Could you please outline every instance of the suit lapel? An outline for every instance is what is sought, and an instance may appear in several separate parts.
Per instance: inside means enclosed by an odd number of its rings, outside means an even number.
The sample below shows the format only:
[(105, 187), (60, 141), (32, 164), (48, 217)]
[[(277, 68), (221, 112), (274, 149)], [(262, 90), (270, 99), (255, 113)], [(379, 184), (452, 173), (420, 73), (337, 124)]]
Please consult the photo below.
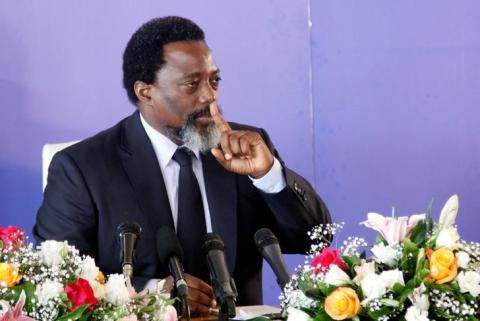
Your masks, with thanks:
[(138, 111), (128, 118), (124, 125), (120, 147), (123, 166), (132, 185), (137, 199), (144, 214), (152, 224), (151, 225), (154, 235), (158, 227), (165, 225), (173, 227), (174, 225), (170, 206), (161, 170), (152, 145), (140, 121), (139, 115)]
[(213, 232), (220, 235), (225, 245), (226, 250), (225, 253), (228, 267), (231, 273), (233, 273), (235, 265), (237, 234), (237, 218), (236, 213), (237, 203), (237, 197), (235, 174), (227, 171), (217, 162), (211, 153), (202, 154), (202, 162), (206, 191), (211, 219)]

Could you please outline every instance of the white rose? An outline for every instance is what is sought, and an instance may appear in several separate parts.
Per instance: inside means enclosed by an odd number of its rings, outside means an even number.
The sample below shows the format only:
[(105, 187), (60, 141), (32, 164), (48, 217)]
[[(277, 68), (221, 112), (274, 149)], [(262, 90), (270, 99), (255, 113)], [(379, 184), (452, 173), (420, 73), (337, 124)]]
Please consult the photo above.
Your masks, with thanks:
[(295, 308), (291, 307), (290, 306), (287, 310), (287, 312), (288, 316), (287, 321), (308, 321), (310, 320), (310, 316), (306, 313), (305, 312)]
[(98, 267), (97, 267), (93, 258), (89, 256), (86, 256), (84, 260), (80, 263), (79, 269), (78, 276), (90, 282), (96, 280), (100, 271)]
[(389, 266), (394, 266), (399, 257), (400, 253), (397, 249), (391, 246), (386, 246), (382, 243), (379, 243), (372, 247), (371, 251), (374, 255), (377, 262), (383, 263), (388, 265)]
[(389, 290), (391, 290), (396, 283), (404, 284), (403, 276), (402, 272), (397, 269), (393, 270), (385, 271), (380, 274), (368, 274), (360, 283), (361, 288), (365, 298), (363, 302), (367, 302), (373, 299), (378, 298), (382, 296)]
[(472, 271), (464, 271), (466, 272), (461, 272), (457, 277), (457, 281), (460, 287), (461, 292), (464, 293), (469, 292), (472, 296), (477, 297), (480, 293), (480, 275), (478, 272)]
[(126, 281), (124, 276), (119, 274), (111, 274), (108, 279), (107, 283), (105, 285), (105, 297), (106, 301), (116, 305), (121, 305), (125, 304), (130, 301), (130, 295), (128, 290), (126, 286)]
[(458, 267), (465, 269), (468, 267), (468, 263), (470, 262), (470, 258), (469, 254), (463, 251), (460, 251), (456, 253), (456, 256)]
[(365, 298), (363, 302), (367, 302), (371, 300), (382, 296), (386, 293), (387, 289), (384, 280), (380, 276), (376, 274), (368, 274), (360, 283), (361, 288)]
[(438, 235), (436, 241), (436, 246), (437, 250), (439, 248), (446, 247), (450, 249), (454, 249), (458, 248), (458, 242), (460, 239), (460, 237), (455, 226), (450, 226), (441, 230)]
[(35, 294), (39, 301), (42, 305), (46, 305), (49, 301), (54, 299), (60, 296), (60, 294), (64, 292), (64, 288), (62, 284), (58, 282), (48, 279), (42, 283), (38, 284), (35, 290)]
[(329, 271), (325, 274), (324, 281), (325, 283), (337, 286), (341, 286), (344, 285), (351, 283), (350, 277), (340, 268), (336, 265), (332, 264), (331, 263)]
[(48, 240), (40, 243), (40, 252), (41, 258), (44, 264), (50, 267), (56, 267), (62, 264), (64, 260), (62, 253), (66, 248), (67, 244), (64, 242), (60, 242), (52, 240)]
[(95, 280), (91, 281), (88, 281), (93, 290), (94, 294), (95, 297), (99, 300), (104, 299), (106, 295), (105, 289), (105, 285), (102, 284)]
[(410, 306), (407, 310), (405, 317), (406, 321), (429, 321), (428, 315), (428, 311), (424, 311), (415, 306)]
[(387, 289), (392, 289), (393, 287), (396, 283), (401, 283), (399, 284), (404, 285), (404, 281), (402, 272), (397, 269), (386, 271), (385, 271), (380, 274), (380, 278), (381, 278), (384, 284)]

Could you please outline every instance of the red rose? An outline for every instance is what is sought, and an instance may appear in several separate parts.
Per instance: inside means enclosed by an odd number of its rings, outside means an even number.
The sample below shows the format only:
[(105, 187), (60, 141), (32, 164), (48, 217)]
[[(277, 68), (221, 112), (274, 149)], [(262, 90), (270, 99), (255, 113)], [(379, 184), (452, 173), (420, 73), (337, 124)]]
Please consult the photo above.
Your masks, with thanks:
[(22, 230), (15, 226), (14, 226), (9, 225), (11, 226), (9, 226), (5, 228), (0, 227), (0, 240), (1, 240), (3, 244), (3, 248), (6, 249), (10, 247), (14, 250), (23, 243), (23, 239), (24, 233)]
[(310, 266), (314, 268), (316, 274), (321, 273), (319, 272), (325, 271), (325, 272), (329, 270), (331, 264), (337, 265), (340, 268), (345, 271), (347, 268), (344, 262), (342, 261), (338, 250), (328, 247), (323, 249), (320, 255), (319, 255), (311, 262)]
[(65, 291), (68, 297), (72, 304), (70, 311), (74, 310), (78, 307), (85, 304), (89, 304), (88, 309), (93, 310), (94, 306), (100, 302), (95, 298), (93, 290), (88, 281), (82, 278), (80, 278), (74, 283), (66, 285)]

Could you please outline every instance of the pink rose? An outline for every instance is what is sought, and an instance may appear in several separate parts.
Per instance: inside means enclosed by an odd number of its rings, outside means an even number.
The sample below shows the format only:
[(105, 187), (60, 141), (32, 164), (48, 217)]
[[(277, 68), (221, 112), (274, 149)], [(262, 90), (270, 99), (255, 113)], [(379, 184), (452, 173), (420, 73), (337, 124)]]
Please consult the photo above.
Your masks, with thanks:
[(323, 271), (324, 272), (329, 270), (331, 264), (337, 265), (340, 268), (346, 272), (347, 268), (341, 258), (338, 250), (330, 248), (331, 247), (327, 247), (322, 250), (321, 254), (314, 258), (310, 265), (312, 267), (315, 269), (315, 273), (318, 274)]
[(177, 319), (177, 314), (176, 309), (172, 306), (170, 305), (165, 308), (167, 309), (164, 317), (164, 321), (176, 321)]
[(23, 243), (24, 235), (24, 231), (15, 226), (9, 225), (11, 226), (9, 226), (5, 228), (0, 227), (0, 240), (1, 240), (3, 244), (3, 248), (6, 249), (10, 247), (13, 249), (11, 250), (16, 250), (19, 245), (20, 247)]

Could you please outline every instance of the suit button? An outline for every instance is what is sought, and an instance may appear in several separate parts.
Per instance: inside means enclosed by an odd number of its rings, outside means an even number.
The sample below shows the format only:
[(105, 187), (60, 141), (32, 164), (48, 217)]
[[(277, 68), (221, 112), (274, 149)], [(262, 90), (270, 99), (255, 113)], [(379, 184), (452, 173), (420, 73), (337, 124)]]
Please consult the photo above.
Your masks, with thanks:
[(301, 188), (299, 187), (298, 183), (295, 182), (294, 185), (294, 190), (299, 193), (301, 192)]

